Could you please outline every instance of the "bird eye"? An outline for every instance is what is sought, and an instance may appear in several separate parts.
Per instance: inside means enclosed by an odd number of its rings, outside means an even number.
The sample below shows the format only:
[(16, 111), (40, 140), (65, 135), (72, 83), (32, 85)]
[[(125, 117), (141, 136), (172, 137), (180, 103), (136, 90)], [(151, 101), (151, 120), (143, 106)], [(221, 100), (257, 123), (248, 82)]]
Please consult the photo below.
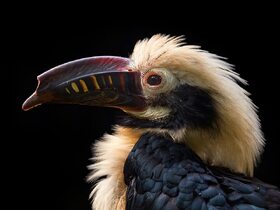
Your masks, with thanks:
[(146, 81), (148, 85), (152, 86), (156, 86), (160, 85), (162, 81), (162, 77), (160, 75), (152, 74), (153, 75), (149, 75)]

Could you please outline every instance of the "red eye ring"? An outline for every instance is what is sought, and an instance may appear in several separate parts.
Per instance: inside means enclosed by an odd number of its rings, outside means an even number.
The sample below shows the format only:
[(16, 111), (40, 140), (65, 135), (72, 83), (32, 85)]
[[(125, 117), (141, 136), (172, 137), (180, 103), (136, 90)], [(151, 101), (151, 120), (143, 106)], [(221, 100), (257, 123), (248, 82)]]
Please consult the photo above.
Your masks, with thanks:
[(149, 88), (150, 89), (156, 90), (157, 89), (163, 87), (166, 81), (165, 80), (165, 75), (160, 72), (153, 71), (149, 71), (144, 75), (142, 79), (143, 83), (143, 85)]
[(156, 74), (152, 74), (148, 75), (148, 76), (146, 80), (146, 83), (150, 86), (159, 86), (162, 82), (162, 77), (160, 75)]

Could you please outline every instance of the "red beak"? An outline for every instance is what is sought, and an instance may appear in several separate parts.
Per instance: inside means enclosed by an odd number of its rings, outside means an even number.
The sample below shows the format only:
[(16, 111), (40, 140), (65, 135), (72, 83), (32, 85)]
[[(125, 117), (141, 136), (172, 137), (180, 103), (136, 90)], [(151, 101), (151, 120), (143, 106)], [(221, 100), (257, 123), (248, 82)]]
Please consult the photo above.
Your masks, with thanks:
[(85, 58), (66, 63), (56, 67), (38, 76), (38, 85), (36, 90), (24, 103), (22, 107), (25, 111), (30, 109), (43, 103), (58, 103), (77, 104), (93, 106), (100, 106), (115, 107), (127, 110), (135, 111), (144, 109), (145, 105), (145, 101), (142, 93), (141, 76), (140, 72), (130, 70), (129, 65), (130, 60), (126, 58), (107, 56), (101, 56), (99, 57), (95, 57)]

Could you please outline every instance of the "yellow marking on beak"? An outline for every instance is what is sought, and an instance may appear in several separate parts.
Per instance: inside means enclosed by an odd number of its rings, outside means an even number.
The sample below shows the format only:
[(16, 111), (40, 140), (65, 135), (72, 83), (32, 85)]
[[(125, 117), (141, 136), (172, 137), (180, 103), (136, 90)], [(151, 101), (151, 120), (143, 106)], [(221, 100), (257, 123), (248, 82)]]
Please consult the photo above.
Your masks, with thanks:
[(109, 74), (108, 78), (109, 80), (109, 84), (112, 85), (113, 85), (113, 82), (111, 76)]
[(67, 87), (65, 89), (68, 94), (72, 94), (71, 93)]
[(79, 89), (76, 83), (74, 82), (72, 82), (71, 85), (73, 90), (77, 93), (79, 92)]
[(82, 87), (84, 92), (88, 92), (88, 89), (86, 84), (84, 80), (80, 79), (79, 81)]
[(95, 76), (91, 76), (91, 77), (93, 84), (94, 85), (96, 89), (100, 90), (100, 87), (97, 80)]

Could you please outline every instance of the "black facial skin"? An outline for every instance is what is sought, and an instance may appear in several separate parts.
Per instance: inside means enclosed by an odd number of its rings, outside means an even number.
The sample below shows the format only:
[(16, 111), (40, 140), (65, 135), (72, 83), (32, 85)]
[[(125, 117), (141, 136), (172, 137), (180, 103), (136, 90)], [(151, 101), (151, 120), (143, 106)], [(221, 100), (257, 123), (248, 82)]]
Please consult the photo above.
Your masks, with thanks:
[(210, 128), (216, 126), (216, 113), (214, 105), (213, 100), (207, 92), (199, 88), (185, 84), (179, 86), (172, 91), (166, 94), (160, 94), (159, 96), (152, 100), (147, 101), (148, 105), (154, 107), (159, 106), (166, 107), (170, 108), (171, 112), (167, 117), (159, 119), (154, 120), (144, 119), (139, 119), (133, 116), (128, 115), (123, 117), (119, 122), (119, 124), (124, 126), (136, 128), (160, 128), (176, 130), (184, 127), (195, 128), (193, 127), (204, 128)]

